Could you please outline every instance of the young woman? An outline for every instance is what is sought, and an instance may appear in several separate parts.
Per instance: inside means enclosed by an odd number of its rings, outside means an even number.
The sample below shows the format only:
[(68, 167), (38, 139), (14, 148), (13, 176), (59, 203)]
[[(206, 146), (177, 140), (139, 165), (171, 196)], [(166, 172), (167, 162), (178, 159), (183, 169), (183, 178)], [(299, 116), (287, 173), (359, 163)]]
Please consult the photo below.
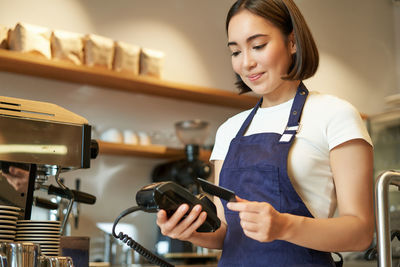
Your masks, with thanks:
[[(318, 52), (311, 34), (300, 12), (292, 0), (239, 0), (233, 4), (228, 14), (226, 24), (228, 36), (228, 46), (232, 53), (232, 66), (238, 78), (237, 84), (241, 92), (252, 91), (262, 97), (254, 109), (242, 112), (229, 119), (218, 129), (214, 148), (211, 157), (215, 167), (215, 183), (237, 192), (237, 202), (228, 203), (215, 199), (219, 216), (223, 222), (220, 228), (214, 233), (200, 233), (195, 230), (204, 222), (206, 215), (199, 206), (194, 207), (186, 218), (181, 220), (188, 211), (188, 205), (183, 205), (168, 219), (164, 210), (159, 211), (157, 221), (162, 233), (171, 237), (188, 241), (203, 247), (223, 249), (219, 266), (335, 266), (330, 253), (337, 251), (362, 251), (368, 247), (373, 237), (372, 177), (373, 155), (372, 144), (358, 112), (348, 103), (335, 97), (314, 92), (309, 93), (302, 81), (314, 75), (318, 66)], [(339, 216), (333, 216), (337, 207)]]

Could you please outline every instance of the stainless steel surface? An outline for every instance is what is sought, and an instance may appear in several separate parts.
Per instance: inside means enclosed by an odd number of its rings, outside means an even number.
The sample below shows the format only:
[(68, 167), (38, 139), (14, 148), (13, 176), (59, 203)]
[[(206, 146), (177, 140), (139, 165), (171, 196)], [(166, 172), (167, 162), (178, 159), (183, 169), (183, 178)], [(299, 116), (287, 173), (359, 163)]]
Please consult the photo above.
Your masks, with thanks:
[(26, 163), (41, 165), (52, 165), (61, 166), (67, 168), (89, 168), (88, 164), (90, 159), (90, 127), (86, 119), (75, 114), (56, 105), (48, 103), (1, 96), (0, 97), (0, 160), (9, 162)]
[(58, 185), (63, 189), (70, 195), (70, 197), (67, 210), (64, 218), (62, 222), (61, 229), (61, 234), (63, 235), (64, 233), (67, 221), (71, 212), (74, 201), (74, 197), (72, 191), (63, 184), (59, 176), (61, 171), (60, 167), (55, 175), (55, 179)]
[(7, 267), (7, 259), (5, 255), (1, 253), (0, 254), (0, 264), (1, 264), (0, 266), (3, 267)]
[(376, 200), (376, 206), (377, 228), (377, 236), (378, 258), (379, 266), (390, 267), (392, 266), (392, 258), (391, 241), (390, 232), (389, 209), (389, 200), (388, 195), (389, 189), (389, 185), (393, 184), (398, 186), (400, 182), (400, 172), (390, 171), (386, 171), (377, 178), (375, 190)]
[(5, 266), (10, 267), (39, 267), (39, 261), (38, 261), (40, 253), (40, 249), (38, 244), (28, 243), (23, 243), (5, 242), (0, 244), (0, 249), (1, 261), (2, 263), (6, 262)]
[(0, 160), (9, 162), (32, 163), (42, 165), (56, 165), (68, 167), (79, 168), (83, 168), (83, 152), (82, 148), (83, 144), (83, 140), (82, 136), (84, 132), (84, 125), (79, 125), (67, 124), (21, 118), (8, 117), (0, 114), (0, 127), (1, 131), (0, 138)]
[(72, 259), (70, 257), (58, 256), (50, 257), (43, 256), (39, 257), (39, 267), (74, 267)]

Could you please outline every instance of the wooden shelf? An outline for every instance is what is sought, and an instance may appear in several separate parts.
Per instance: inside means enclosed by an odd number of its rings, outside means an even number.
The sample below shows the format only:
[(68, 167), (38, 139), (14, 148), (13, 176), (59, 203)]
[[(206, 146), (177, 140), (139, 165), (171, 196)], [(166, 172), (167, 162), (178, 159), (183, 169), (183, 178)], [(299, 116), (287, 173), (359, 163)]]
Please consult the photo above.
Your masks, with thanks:
[(10, 72), (70, 82), (100, 86), (108, 89), (119, 90), (183, 100), (208, 104), (229, 107), (244, 109), (253, 107), (257, 101), (257, 97), (236, 94), (232, 92), (216, 89), (198, 86), (182, 84), (168, 81), (141, 76), (134, 76), (114, 71), (84, 66), (79, 66), (72, 63), (51, 60), (35, 55), (0, 49), (0, 71)]
[[(167, 159), (179, 159), (185, 157), (185, 153), (183, 149), (170, 148), (165, 146), (159, 145), (150, 145), (146, 146), (142, 145), (131, 145), (119, 143), (114, 143), (106, 142), (98, 140), (99, 146), (99, 153), (105, 155), (114, 155), (123, 156), (142, 157), (150, 158)], [(204, 161), (208, 161), (212, 152), (208, 150), (200, 150), (200, 154), (199, 158)]]

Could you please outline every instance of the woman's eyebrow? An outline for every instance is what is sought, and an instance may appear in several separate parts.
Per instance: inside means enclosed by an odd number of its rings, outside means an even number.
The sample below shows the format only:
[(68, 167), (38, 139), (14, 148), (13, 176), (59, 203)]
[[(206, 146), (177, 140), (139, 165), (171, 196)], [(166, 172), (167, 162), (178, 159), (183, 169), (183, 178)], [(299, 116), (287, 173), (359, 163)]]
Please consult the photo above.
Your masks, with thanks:
[[(253, 40), (259, 37), (265, 37), (269, 35), (266, 34), (257, 34), (253, 35), (247, 38), (246, 41), (248, 43)], [(231, 41), (233, 42), (228, 42), (227, 46), (237, 45), (237, 42)]]

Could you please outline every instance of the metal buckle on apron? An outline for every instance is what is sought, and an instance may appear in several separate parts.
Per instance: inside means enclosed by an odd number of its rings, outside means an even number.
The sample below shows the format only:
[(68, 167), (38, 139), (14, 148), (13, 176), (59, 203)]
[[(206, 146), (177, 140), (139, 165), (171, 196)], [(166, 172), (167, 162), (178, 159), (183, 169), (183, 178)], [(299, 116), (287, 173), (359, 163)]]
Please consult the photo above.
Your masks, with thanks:
[(290, 142), (295, 134), (299, 132), (301, 128), (301, 124), (299, 124), (295, 126), (287, 126), (279, 141), (281, 143), (286, 143)]

